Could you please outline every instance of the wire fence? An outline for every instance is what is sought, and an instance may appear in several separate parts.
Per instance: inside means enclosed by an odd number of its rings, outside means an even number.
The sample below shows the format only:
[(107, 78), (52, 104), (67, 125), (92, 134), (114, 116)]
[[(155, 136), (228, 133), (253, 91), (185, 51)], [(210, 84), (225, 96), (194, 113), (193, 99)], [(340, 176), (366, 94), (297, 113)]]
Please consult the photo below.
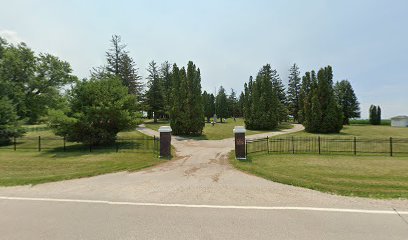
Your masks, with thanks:
[(140, 152), (151, 152), (155, 154), (158, 153), (160, 146), (160, 142), (158, 137), (148, 137), (128, 138), (118, 137), (114, 143), (105, 145), (94, 145), (68, 141), (63, 137), (43, 137), (40, 136), (36, 137), (23, 137), (8, 139), (0, 139), (0, 151), (40, 151), (68, 152), (71, 151), (86, 151), (90, 152), (99, 151), (108, 151), (121, 152), (125, 151)]
[(370, 138), (359, 138), (355, 137), (351, 138), (344, 138), (322, 137), (287, 137), (281, 138), (277, 137), (256, 139), (246, 139), (246, 155), (257, 152), (278, 153), (290, 153), (294, 154), (299, 153), (328, 154), (348, 154), (352, 155), (365, 154), (386, 154), (390, 156), (401, 155), (408, 155), (408, 138), (380, 138), (376, 139)]

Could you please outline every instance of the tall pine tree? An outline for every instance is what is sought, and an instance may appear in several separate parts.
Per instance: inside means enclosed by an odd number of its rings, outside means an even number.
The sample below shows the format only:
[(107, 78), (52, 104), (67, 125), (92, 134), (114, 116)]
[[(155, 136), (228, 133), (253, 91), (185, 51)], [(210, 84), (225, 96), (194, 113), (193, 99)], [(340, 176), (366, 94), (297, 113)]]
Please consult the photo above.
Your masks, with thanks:
[(149, 66), (147, 70), (149, 74), (147, 78), (148, 80), (148, 89), (146, 93), (146, 104), (150, 113), (153, 114), (154, 122), (156, 123), (159, 116), (163, 114), (164, 112), (164, 100), (161, 81), (157, 65), (154, 61), (153, 61), (149, 63)]
[(319, 70), (317, 77), (317, 81), (314, 73), (306, 73), (303, 79), (304, 83), (308, 83), (310, 78), (310, 89), (303, 99), (302, 121), (306, 131), (316, 133), (338, 133), (342, 128), (343, 116), (338, 105), (334, 94), (333, 85), (333, 75), (331, 66), (329, 66)]
[(166, 61), (161, 65), (160, 70), (160, 77), (162, 84), (163, 95), (164, 101), (164, 111), (166, 116), (169, 116), (171, 106), (172, 98), (172, 82), (171, 71), (171, 67), (170, 62)]
[(277, 128), (281, 112), (279, 107), (281, 103), (278, 94), (277, 88), (273, 86), (273, 80), (274, 72), (269, 64), (267, 64), (261, 68), (254, 82), (251, 76), (249, 83), (245, 85), (245, 104), (244, 102), (245, 122), (246, 128), (253, 130), (271, 130)]
[(289, 114), (293, 117), (294, 122), (299, 122), (299, 115), (301, 107), (300, 99), (301, 85), (301, 81), (299, 67), (295, 64), (293, 64), (289, 71), (289, 77), (287, 94), (288, 106), (288, 110)]
[(201, 89), (201, 78), (200, 69), (196, 68), (193, 62), (189, 61), (186, 72), (184, 67), (179, 70), (176, 65), (173, 66), (172, 75), (172, 90), (173, 96), (171, 101), (172, 103), (170, 114), (170, 124), (175, 135), (201, 135), (204, 127), (204, 112)]
[(217, 116), (220, 120), (221, 124), (223, 122), (223, 118), (227, 118), (229, 114), (228, 109), (228, 101), (226, 93), (224, 88), (222, 87), (224, 86), (220, 86), (215, 101), (216, 112)]
[(271, 74), (272, 88), (278, 98), (279, 102), (278, 107), (278, 120), (279, 122), (286, 121), (288, 116), (287, 104), (287, 100), (285, 90), (285, 88), (279, 75), (276, 69), (271, 69)]

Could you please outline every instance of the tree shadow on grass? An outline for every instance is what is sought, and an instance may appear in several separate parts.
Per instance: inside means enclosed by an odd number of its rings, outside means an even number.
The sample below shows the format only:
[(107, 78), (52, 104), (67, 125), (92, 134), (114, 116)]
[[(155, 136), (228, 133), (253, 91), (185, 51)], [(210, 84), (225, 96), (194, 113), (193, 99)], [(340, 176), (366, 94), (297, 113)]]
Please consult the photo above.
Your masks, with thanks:
[(153, 153), (158, 146), (159, 145), (155, 146), (153, 141), (147, 144), (145, 143), (148, 141), (144, 142), (126, 141), (122, 141), (114, 144), (108, 145), (91, 146), (89, 145), (79, 143), (71, 145), (64, 147), (57, 147), (48, 149), (44, 149), (40, 152), (45, 155), (53, 154), (56, 157), (60, 158), (77, 156), (92, 155), (96, 155), (125, 152), (130, 153)]

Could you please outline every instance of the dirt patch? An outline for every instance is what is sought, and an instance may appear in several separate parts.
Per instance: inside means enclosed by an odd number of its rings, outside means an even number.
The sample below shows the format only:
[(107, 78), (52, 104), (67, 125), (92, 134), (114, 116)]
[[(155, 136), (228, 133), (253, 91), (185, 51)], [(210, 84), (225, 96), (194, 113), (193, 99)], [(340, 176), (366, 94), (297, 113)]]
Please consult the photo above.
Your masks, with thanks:
[(189, 169), (185, 171), (184, 170), (185, 176), (193, 176), (195, 172), (196, 172), (201, 168), (195, 167), (193, 167)]
[(218, 182), (220, 178), (221, 174), (221, 172), (220, 172), (216, 174), (211, 177), (213, 181), (214, 182)]

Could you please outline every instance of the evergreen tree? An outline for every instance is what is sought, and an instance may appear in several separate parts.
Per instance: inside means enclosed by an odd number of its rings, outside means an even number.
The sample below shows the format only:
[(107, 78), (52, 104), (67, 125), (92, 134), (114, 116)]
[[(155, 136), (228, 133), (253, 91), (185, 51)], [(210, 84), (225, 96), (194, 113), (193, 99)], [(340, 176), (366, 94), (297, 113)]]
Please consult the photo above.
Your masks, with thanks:
[(149, 66), (147, 70), (149, 73), (148, 78), (147, 76), (148, 82), (148, 89), (146, 93), (146, 104), (148, 108), (149, 111), (153, 114), (154, 122), (156, 123), (158, 118), (164, 111), (164, 100), (161, 82), (157, 65), (154, 61), (153, 61), (149, 63)]
[(274, 73), (269, 64), (267, 64), (259, 71), (255, 81), (253, 81), (251, 76), (249, 83), (245, 85), (245, 105), (244, 109), (245, 123), (247, 128), (253, 130), (269, 130), (274, 129), (278, 126), (280, 114), (280, 111), (279, 107), (281, 103), (278, 95), (279, 91), (273, 85), (272, 80)]
[(50, 110), (50, 126), (58, 136), (66, 136), (69, 141), (98, 145), (105, 144), (110, 144), (114, 142), (119, 131), (134, 129), (137, 125), (137, 116), (135, 96), (128, 93), (128, 90), (117, 77), (113, 76), (102, 79), (95, 79), (80, 81), (69, 93), (69, 103), (70, 107), (68, 111), (54, 110)]
[(288, 92), (287, 90), (288, 102), (288, 111), (289, 113), (293, 118), (295, 122), (299, 122), (299, 116), (301, 109), (301, 103), (300, 99), (301, 91), (301, 81), (299, 67), (295, 64), (293, 64), (289, 71)]
[(244, 85), (244, 97), (243, 116), (245, 119), (245, 123), (247, 126), (247, 121), (252, 121), (248, 119), (250, 119), (252, 115), (252, 94), (253, 78), (251, 75), (248, 82), (248, 85), (246, 82)]
[(245, 100), (245, 96), (243, 91), (242, 91), (239, 97), (238, 104), (238, 117), (243, 117), (244, 112)]
[(360, 110), (359, 103), (352, 87), (349, 81), (345, 80), (336, 83), (334, 89), (337, 102), (340, 107), (343, 114), (343, 124), (348, 125), (349, 123), (349, 119), (352, 118), (359, 118), (360, 116)]
[(187, 113), (183, 111), (184, 101), (187, 97), (187, 93), (183, 82), (183, 88), (181, 87), (182, 85), (181, 81), (185, 81), (185, 70), (180, 71), (176, 64), (174, 64), (172, 70), (171, 76), (172, 80), (172, 100), (171, 98), (172, 103), (170, 109), (170, 126), (171, 124), (173, 134), (178, 135), (183, 132), (183, 123), (186, 116), (183, 116)]
[(228, 97), (228, 116), (233, 118), (237, 117), (238, 104), (235, 91), (233, 90), (235, 89), (231, 89), (231, 92), (229, 96)]
[(203, 120), (204, 118), (204, 111), (201, 90), (201, 78), (200, 69), (197, 69), (193, 62), (189, 61), (186, 72), (184, 67), (179, 70), (178, 67), (174, 64), (171, 76), (172, 84), (172, 104), (170, 112), (170, 124), (175, 135), (197, 135), (201, 134), (205, 124)]
[(377, 117), (377, 107), (375, 105), (371, 105), (369, 109), (369, 121), (371, 125), (376, 125)]
[(379, 106), (377, 106), (377, 112), (376, 117), (377, 115), (376, 121), (376, 125), (381, 125), (381, 118), (382, 120), (381, 111), (381, 107)]
[(311, 99), (310, 95), (311, 87), (312, 79), (311, 81), (312, 75), (315, 79), (315, 72), (313, 71), (311, 72), (306, 72), (304, 77), (303, 75), (302, 80), (302, 84), (300, 92), (300, 99), (299, 97), (300, 108), (299, 115), (298, 115), (300, 124), (306, 122), (310, 116), (305, 116), (311, 112), (307, 111), (307, 110), (311, 105)]
[(142, 77), (138, 74), (138, 69), (134, 61), (128, 54), (124, 54), (121, 58), (119, 69), (119, 77), (122, 81), (123, 85), (125, 85), (128, 89), (128, 93), (131, 94), (136, 95), (140, 102), (140, 100), (141, 94), (142, 96), (143, 85), (141, 81)]
[(203, 93), (203, 94), (204, 114), (208, 123), (210, 123), (210, 119), (215, 113), (215, 98), (213, 94), (208, 94), (205, 90)]
[(202, 99), (201, 84), (201, 77), (200, 68), (197, 69), (195, 64), (191, 61), (189, 61), (187, 67), (187, 78), (189, 98), (188, 104), (189, 108), (189, 119), (188, 134), (195, 135), (201, 135), (203, 129), (205, 125), (204, 118), (204, 112)]
[(224, 86), (220, 86), (215, 101), (216, 113), (218, 118), (220, 119), (221, 123), (223, 122), (223, 118), (227, 118), (228, 116), (228, 102), (226, 93), (224, 88), (222, 87)]
[(5, 97), (0, 97), (0, 145), (9, 143), (10, 139), (13, 137), (19, 137), (23, 135), (24, 131), (24, 130), (21, 126), (20, 122), (18, 118), (16, 110), (13, 104), (10, 100)]
[(278, 120), (279, 122), (286, 121), (288, 116), (287, 104), (287, 100), (284, 86), (280, 77), (276, 69), (271, 69), (271, 74), (272, 88), (278, 98), (279, 102), (278, 107)]
[(303, 97), (303, 124), (307, 132), (320, 133), (338, 133), (342, 128), (343, 117), (334, 95), (333, 84), (333, 80), (332, 68), (329, 66), (319, 70), (317, 77), (317, 81), (314, 72), (310, 73), (306, 73), (303, 79), (305, 84), (308, 84), (309, 78), (311, 83), (309, 92)]
[(108, 77), (116, 76), (121, 79), (122, 84), (128, 88), (128, 92), (137, 96), (137, 97), (141, 102), (143, 85), (141, 81), (141, 77), (138, 73), (138, 69), (132, 57), (130, 57), (129, 52), (124, 49), (126, 49), (126, 45), (122, 43), (121, 37), (117, 35), (113, 35), (111, 39), (111, 47), (106, 53), (106, 58), (107, 62), (106, 66), (102, 66), (94, 69), (91, 73), (92, 78), (97, 79), (102, 79)]
[(160, 70), (160, 78), (162, 82), (162, 86), (164, 101), (164, 110), (166, 115), (169, 115), (170, 110), (172, 101), (172, 84), (171, 67), (170, 63), (167, 61), (163, 63), (162, 64)]

